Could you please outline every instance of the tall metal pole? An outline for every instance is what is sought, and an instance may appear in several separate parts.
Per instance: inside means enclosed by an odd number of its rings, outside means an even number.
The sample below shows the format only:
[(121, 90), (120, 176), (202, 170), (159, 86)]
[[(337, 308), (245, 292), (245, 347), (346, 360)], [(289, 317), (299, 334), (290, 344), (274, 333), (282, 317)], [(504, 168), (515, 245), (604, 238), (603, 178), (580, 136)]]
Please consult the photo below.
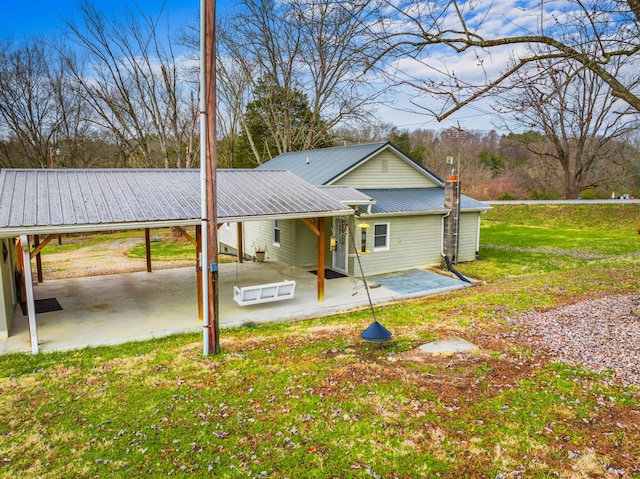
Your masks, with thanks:
[(202, 288), (202, 293), (200, 298), (202, 302), (203, 348), (204, 355), (208, 355), (210, 350), (209, 343), (209, 313), (207, 299), (208, 301), (208, 266), (207, 229), (207, 187), (206, 183), (207, 173), (207, 143), (206, 132), (207, 128), (206, 111), (206, 97), (205, 93), (206, 89), (206, 63), (205, 59), (206, 55), (205, 48), (206, 17), (205, 13), (207, 0), (200, 0), (200, 77), (199, 81), (200, 89), (199, 101), (200, 125), (200, 168), (201, 212), (201, 234), (204, 238), (201, 244), (201, 251), (199, 260)]
[(217, 221), (217, 189), (216, 172), (217, 166), (216, 143), (216, 40), (215, 10), (216, 4), (215, 0), (206, 0), (205, 9), (205, 88), (203, 93), (206, 99), (206, 144), (206, 165), (207, 219), (207, 250), (208, 256), (206, 264), (208, 273), (208, 292), (207, 296), (208, 308), (208, 323), (205, 329), (208, 335), (208, 349), (204, 355), (220, 353), (218, 310), (218, 274)]

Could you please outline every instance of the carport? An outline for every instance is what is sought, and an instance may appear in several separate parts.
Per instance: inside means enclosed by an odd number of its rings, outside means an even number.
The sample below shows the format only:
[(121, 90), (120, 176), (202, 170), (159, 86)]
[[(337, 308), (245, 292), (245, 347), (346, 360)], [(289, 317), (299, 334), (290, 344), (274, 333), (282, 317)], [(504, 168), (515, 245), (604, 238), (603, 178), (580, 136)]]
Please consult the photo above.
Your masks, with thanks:
[[(0, 172), (0, 238), (18, 238), (21, 248), (16, 259), (24, 265), (23, 283), (28, 317), (31, 352), (38, 353), (38, 337), (30, 261), (59, 233), (92, 232), (173, 227), (183, 232), (186, 226), (196, 226), (196, 238), (188, 237), (201, 252), (200, 175), (199, 170), (142, 169), (5, 169)], [(351, 190), (355, 199), (358, 192), (346, 187), (339, 193), (340, 201), (287, 171), (247, 170), (217, 170), (217, 209), (218, 227), (226, 222), (241, 222), (265, 219), (300, 219), (318, 236), (316, 300), (324, 301), (324, 220), (328, 218), (354, 215), (348, 199)], [(5, 327), (8, 333), (12, 321), (13, 309), (8, 307), (7, 300), (16, 301), (15, 294), (18, 289), (12, 274), (2, 273), (2, 296)], [(201, 274), (196, 272), (199, 317), (201, 321), (203, 308)], [(13, 268), (6, 256), (1, 268)], [(32, 251), (29, 235), (39, 243)], [(148, 270), (151, 264), (147, 240)]]

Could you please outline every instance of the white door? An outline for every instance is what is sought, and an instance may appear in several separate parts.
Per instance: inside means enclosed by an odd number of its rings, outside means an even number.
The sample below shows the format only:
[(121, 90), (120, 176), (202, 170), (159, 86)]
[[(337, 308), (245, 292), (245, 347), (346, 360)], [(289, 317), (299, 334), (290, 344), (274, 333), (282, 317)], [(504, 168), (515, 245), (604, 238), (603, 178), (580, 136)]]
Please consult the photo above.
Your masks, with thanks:
[(342, 218), (334, 218), (333, 223), (333, 235), (336, 240), (336, 245), (335, 250), (332, 251), (332, 269), (342, 273), (347, 274), (348, 244), (349, 239), (348, 236), (348, 222)]

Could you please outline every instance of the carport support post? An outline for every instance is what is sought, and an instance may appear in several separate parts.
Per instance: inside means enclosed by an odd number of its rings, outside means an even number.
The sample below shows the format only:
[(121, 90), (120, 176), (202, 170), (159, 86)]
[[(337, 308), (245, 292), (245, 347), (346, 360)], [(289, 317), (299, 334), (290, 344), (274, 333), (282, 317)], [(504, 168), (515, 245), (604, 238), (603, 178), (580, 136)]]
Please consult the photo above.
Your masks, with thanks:
[(325, 222), (323, 217), (318, 217), (314, 222), (308, 219), (303, 218), (302, 220), (312, 231), (318, 237), (317, 256), (317, 298), (319, 302), (324, 301), (324, 278), (325, 266), (324, 268), (325, 260)]
[(27, 234), (20, 237), (22, 250), (24, 268), (23, 270), (26, 294), (27, 298), (26, 299), (30, 337), (31, 350), (33, 354), (37, 354), (39, 352), (36, 320), (35, 313), (35, 306), (31, 267), (31, 262), (30, 245)]
[(146, 260), (146, 264), (147, 272), (152, 272), (151, 256), (150, 243), (150, 230), (149, 228), (145, 228), (145, 244)]
[(236, 261), (240, 263), (243, 263), (244, 258), (243, 241), (243, 223), (238, 221), (237, 226), (237, 254)]
[[(38, 283), (42, 283), (43, 281), (43, 275), (42, 264), (41, 255), (39, 251), (36, 255), (36, 261), (37, 279)], [(34, 246), (37, 250), (40, 244), (39, 237), (39, 235), (34, 235)]]

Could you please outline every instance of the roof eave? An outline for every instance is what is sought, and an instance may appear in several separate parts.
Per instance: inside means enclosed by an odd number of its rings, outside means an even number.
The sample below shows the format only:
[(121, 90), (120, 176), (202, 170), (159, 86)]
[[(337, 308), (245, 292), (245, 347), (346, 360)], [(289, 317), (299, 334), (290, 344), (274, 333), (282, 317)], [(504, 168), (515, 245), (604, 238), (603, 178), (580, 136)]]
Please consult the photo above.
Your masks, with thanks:
[(450, 209), (442, 209), (425, 210), (415, 211), (400, 211), (394, 212), (368, 213), (361, 213), (361, 217), (377, 217), (400, 216), (408, 216), (431, 215), (443, 215), (449, 213)]
[(492, 209), (492, 207), (472, 207), (470, 208), (461, 208), (461, 212), (484, 212), (488, 211)]
[(99, 232), (119, 230), (127, 230), (151, 228), (166, 228), (178, 226), (188, 226), (201, 224), (202, 220), (198, 219), (179, 220), (168, 220), (141, 222), (135, 222), (113, 223), (61, 225), (31, 226), (0, 228), (0, 237), (5, 238), (14, 238), (23, 235), (42, 235), (76, 233)]
[[(451, 210), (446, 208), (440, 209), (423, 210), (413, 211), (401, 211), (391, 212), (369, 213), (361, 212), (361, 217), (372, 217), (395, 216), (408, 216), (431, 215), (443, 215), (447, 214), (451, 212)], [(483, 212), (487, 211), (492, 208), (475, 207), (477, 208), (461, 208), (461, 212), (464, 213)]]
[(265, 220), (270, 219), (288, 220), (314, 218), (323, 217), (321, 218), (330, 217), (350, 216), (355, 214), (355, 210), (349, 208), (339, 210), (315, 212), (296, 213), (286, 214), (287, 215), (280, 214), (253, 216), (240, 216), (218, 217), (218, 221), (222, 223), (227, 222), (244, 222)]
[[(110, 223), (79, 225), (55, 225), (41, 226), (0, 228), (0, 238), (14, 238), (24, 235), (44, 235), (57, 234), (99, 232), (118, 230), (130, 230), (150, 228), (168, 228), (178, 226), (192, 226), (201, 224), (202, 220), (198, 218), (185, 220), (169, 220), (142, 222)], [(324, 217), (348, 216), (356, 214), (352, 208), (317, 212), (294, 213), (285, 215), (281, 214), (254, 216), (233, 216), (225, 217), (221, 216), (217, 218), (219, 223), (256, 221), (266, 219), (298, 219)]]
[(377, 201), (373, 200), (340, 200), (340, 202), (346, 205), (360, 206), (367, 205), (365, 206), (371, 205), (375, 205)]

